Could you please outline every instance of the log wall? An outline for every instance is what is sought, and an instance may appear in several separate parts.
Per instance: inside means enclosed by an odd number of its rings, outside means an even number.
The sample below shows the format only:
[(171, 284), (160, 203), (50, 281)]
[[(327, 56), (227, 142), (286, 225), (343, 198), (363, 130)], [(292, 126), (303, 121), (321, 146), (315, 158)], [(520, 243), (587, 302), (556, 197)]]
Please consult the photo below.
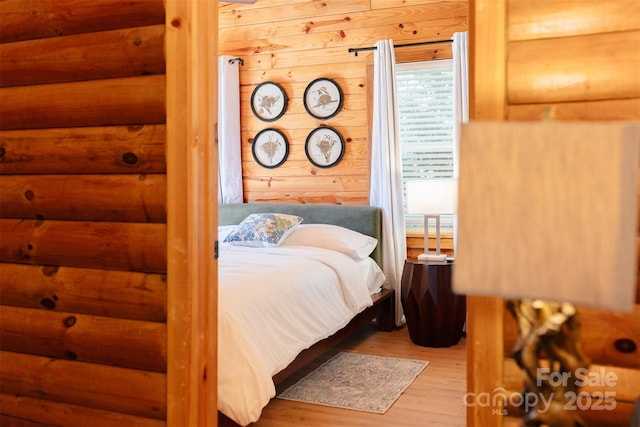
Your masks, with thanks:
[[(470, 4), (472, 49), (470, 68), (472, 73), (471, 95), (474, 100), (470, 115), (472, 119), (499, 120), (640, 121), (640, 3), (634, 0), (606, 1), (569, 1), (565, 2), (513, 0), (472, 0)], [(629, 314), (580, 307), (582, 348), (591, 361), (590, 374), (593, 381), (583, 389), (586, 395), (579, 404), (593, 403), (580, 413), (589, 426), (629, 426), (634, 404), (640, 396), (640, 300), (640, 280), (639, 276), (635, 310)], [(469, 387), (472, 392), (489, 392), (499, 386), (518, 393), (523, 387), (521, 375), (511, 355), (517, 336), (515, 321), (504, 309), (504, 303), (501, 299), (474, 297), (469, 299)], [(507, 406), (507, 416), (497, 408), (476, 406), (468, 410), (469, 426), (515, 426), (520, 424), (518, 409)], [(603, 375), (615, 375), (616, 380), (605, 385)], [(606, 394), (613, 397), (613, 401), (603, 402), (601, 398)]]
[(165, 426), (167, 415), (167, 223), (165, 141), (165, 13), (163, 0), (56, 0), (34, 1), (4, 0), (0, 9), (0, 192), (2, 199), (0, 210), (0, 424), (7, 425)]
[[(245, 64), (240, 67), (241, 99), (241, 134), (244, 194), (245, 202), (368, 204), (369, 194), (370, 118), (372, 107), (372, 71), (373, 53), (369, 51), (360, 52), (356, 57), (348, 48), (371, 47), (380, 39), (391, 39), (397, 44), (450, 39), (453, 33), (467, 30), (467, 1), (401, 0), (365, 0), (343, 1), (274, 0), (257, 2), (253, 5), (221, 5), (219, 16), (219, 53), (243, 58)], [(337, 166), (327, 169), (315, 167), (306, 158), (304, 146), (307, 135), (319, 125), (333, 126), (343, 135), (346, 147), (344, 156)], [(339, 114), (327, 120), (318, 120), (307, 114), (302, 101), (305, 89), (311, 81), (320, 77), (334, 78), (344, 92), (344, 102)], [(251, 152), (252, 139), (261, 130), (269, 127), (281, 130), (289, 141), (289, 157), (279, 168), (264, 169), (254, 161)], [(253, 116), (250, 105), (251, 94), (257, 85), (267, 81), (277, 82), (285, 89), (289, 104), (284, 115), (274, 122), (264, 122)], [(451, 58), (451, 44), (446, 44), (395, 49), (398, 62)]]

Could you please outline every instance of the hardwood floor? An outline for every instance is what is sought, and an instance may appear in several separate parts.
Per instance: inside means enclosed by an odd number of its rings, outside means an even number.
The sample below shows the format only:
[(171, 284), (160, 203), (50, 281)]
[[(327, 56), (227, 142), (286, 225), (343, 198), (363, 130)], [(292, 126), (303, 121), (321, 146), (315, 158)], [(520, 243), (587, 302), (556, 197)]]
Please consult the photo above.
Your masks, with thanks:
[[(384, 415), (283, 400), (275, 398), (264, 409), (260, 419), (252, 426), (259, 427), (318, 427), (337, 426), (354, 427), (363, 426), (426, 427), (430, 426), (447, 427), (461, 427), (466, 425), (466, 410), (463, 399), (466, 389), (466, 341), (464, 337), (456, 346), (441, 348), (432, 348), (415, 345), (410, 339), (406, 327), (390, 332), (378, 332), (374, 326), (366, 326), (353, 336), (317, 359), (279, 387), (279, 391), (289, 386), (338, 352), (341, 351), (425, 360), (430, 362), (427, 367)], [(225, 427), (237, 426), (236, 424), (221, 416), (218, 426)]]

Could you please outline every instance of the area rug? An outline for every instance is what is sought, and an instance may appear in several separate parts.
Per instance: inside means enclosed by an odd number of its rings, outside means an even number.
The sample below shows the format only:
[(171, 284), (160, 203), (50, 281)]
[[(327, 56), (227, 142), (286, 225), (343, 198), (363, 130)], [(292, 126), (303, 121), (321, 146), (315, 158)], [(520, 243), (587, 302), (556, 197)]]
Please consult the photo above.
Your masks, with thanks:
[(424, 369), (428, 365), (428, 361), (341, 352), (277, 396), (278, 398), (322, 405), (384, 414)]

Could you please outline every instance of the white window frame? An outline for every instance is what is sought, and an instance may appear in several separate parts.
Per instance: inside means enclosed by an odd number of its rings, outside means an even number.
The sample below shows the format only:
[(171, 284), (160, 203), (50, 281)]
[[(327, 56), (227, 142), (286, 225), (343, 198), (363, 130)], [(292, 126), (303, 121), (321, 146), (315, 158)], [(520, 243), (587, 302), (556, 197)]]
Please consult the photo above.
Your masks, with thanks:
[[(404, 71), (416, 70), (449, 68), (451, 71), (451, 113), (450, 140), (444, 144), (431, 143), (428, 148), (425, 146), (425, 152), (450, 154), (451, 168), (450, 173), (439, 174), (436, 176), (427, 173), (413, 179), (433, 179), (453, 178), (454, 172), (454, 135), (453, 131), (454, 121), (453, 87), (454, 83), (453, 74), (453, 59), (446, 59), (444, 60), (437, 60), (403, 63), (396, 63), (396, 73)], [(406, 180), (411, 179), (404, 176), (405, 169), (404, 164), (406, 152), (415, 150), (415, 144), (411, 147), (402, 143), (402, 125), (400, 125), (400, 130), (401, 147), (403, 158), (403, 204), (405, 216), (406, 229), (407, 233), (423, 233), (424, 229), (424, 216), (419, 214), (411, 214), (407, 213), (406, 193)], [(441, 232), (447, 233), (453, 233), (453, 215), (442, 215), (441, 220)]]

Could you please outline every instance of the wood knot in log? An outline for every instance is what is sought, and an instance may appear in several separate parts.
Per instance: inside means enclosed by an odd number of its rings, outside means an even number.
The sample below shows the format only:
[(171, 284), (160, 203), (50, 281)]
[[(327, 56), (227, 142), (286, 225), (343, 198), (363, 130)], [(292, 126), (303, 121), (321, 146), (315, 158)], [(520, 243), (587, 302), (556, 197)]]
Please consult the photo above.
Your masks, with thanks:
[(56, 308), (56, 303), (53, 299), (49, 298), (42, 298), (40, 302), (42, 306), (48, 309), (52, 310)]
[[(42, 268), (42, 272), (44, 275), (49, 277), (55, 275), (58, 271), (59, 267), (57, 266), (45, 266)], [(58, 299), (56, 298), (58, 297), (54, 296), (55, 299)]]
[(77, 320), (75, 316), (68, 316), (70, 317), (66, 317), (63, 321), (63, 324), (68, 328), (72, 327), (75, 325), (76, 321)]
[(622, 353), (632, 353), (636, 351), (637, 347), (637, 345), (632, 339), (628, 338), (623, 338), (619, 339), (614, 342), (614, 346), (616, 350)]
[(138, 158), (136, 154), (129, 152), (122, 154), (122, 160), (127, 164), (134, 165), (138, 162)]

